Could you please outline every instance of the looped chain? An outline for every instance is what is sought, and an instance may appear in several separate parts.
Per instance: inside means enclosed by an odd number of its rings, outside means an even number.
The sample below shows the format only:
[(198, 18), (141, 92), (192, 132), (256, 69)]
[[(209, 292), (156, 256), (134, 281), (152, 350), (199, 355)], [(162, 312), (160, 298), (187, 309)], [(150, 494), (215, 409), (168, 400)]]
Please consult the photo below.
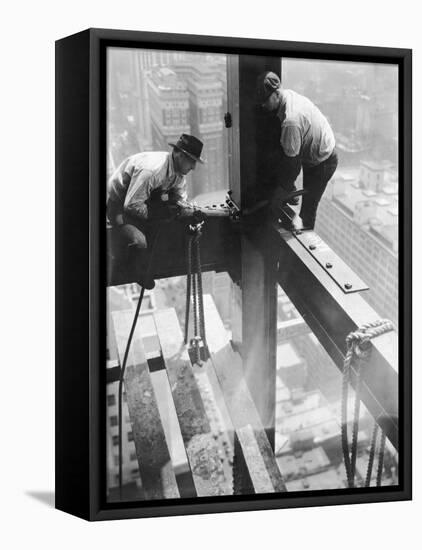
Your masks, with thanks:
[[(342, 420), (341, 431), (344, 460), (348, 484), (349, 487), (354, 487), (358, 441), (359, 420), (360, 406), (360, 393), (362, 382), (362, 364), (368, 360), (372, 346), (371, 339), (387, 332), (394, 330), (394, 326), (392, 322), (385, 319), (364, 324), (355, 331), (351, 332), (346, 338), (347, 352), (344, 362), (342, 386), (342, 404), (341, 408)], [(352, 365), (354, 363), (356, 375), (354, 413), (352, 431), (352, 440), (351, 449), (349, 449), (347, 426), (347, 413), (348, 389), (350, 381), (350, 373)], [(375, 450), (377, 432), (374, 428), (371, 444), (371, 448), (366, 479), (367, 486), (369, 486)], [(385, 434), (381, 430), (381, 443), (378, 463), (377, 484), (381, 484), (382, 465), (385, 440)]]
[(196, 224), (192, 224), (188, 226), (189, 237), (187, 251), (187, 278), (186, 301), (185, 326), (185, 344), (187, 344), (189, 327), (189, 316), (191, 297), (192, 296), (193, 313), (194, 323), (194, 333), (193, 337), (190, 341), (190, 346), (193, 351), (194, 362), (200, 365), (202, 364), (201, 353), (201, 341), (205, 355), (207, 357), (207, 347), (205, 331), (204, 309), (203, 298), (202, 273), (200, 257), (200, 239), (202, 235), (202, 228), (204, 221)]

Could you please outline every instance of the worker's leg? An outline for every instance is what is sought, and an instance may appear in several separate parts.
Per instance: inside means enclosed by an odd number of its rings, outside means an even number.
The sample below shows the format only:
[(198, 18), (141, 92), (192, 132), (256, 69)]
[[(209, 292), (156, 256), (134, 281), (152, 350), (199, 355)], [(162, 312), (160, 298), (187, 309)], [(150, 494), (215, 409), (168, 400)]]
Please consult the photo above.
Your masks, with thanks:
[(128, 282), (134, 281), (144, 285), (150, 287), (150, 282), (145, 280), (149, 257), (148, 256), (148, 245), (145, 232), (138, 227), (131, 224), (125, 224), (113, 229), (115, 241), (116, 254), (114, 254), (116, 261), (116, 268), (118, 272), (114, 274), (113, 280), (124, 280)]
[(300, 213), (304, 228), (313, 229), (315, 224), (318, 205), (329, 181), (333, 175), (337, 167), (338, 161), (337, 155), (334, 149), (330, 157), (319, 165), (310, 167), (308, 166), (303, 166), (303, 187), (306, 192), (302, 199), (302, 203)]

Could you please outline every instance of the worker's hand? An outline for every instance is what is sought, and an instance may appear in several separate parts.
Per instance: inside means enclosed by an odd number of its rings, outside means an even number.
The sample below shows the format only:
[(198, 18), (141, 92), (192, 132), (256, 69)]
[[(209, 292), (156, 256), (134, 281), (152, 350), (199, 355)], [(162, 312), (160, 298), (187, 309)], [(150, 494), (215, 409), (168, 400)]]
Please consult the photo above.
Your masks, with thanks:
[(170, 222), (178, 217), (179, 209), (176, 204), (174, 205), (163, 203), (158, 204), (160, 205), (149, 206), (149, 220), (154, 221)]

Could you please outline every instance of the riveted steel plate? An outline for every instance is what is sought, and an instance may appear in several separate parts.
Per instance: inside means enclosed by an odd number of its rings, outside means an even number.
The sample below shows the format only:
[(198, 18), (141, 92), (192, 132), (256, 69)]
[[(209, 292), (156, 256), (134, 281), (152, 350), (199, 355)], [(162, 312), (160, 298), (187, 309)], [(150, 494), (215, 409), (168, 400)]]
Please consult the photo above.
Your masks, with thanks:
[(345, 294), (370, 290), (366, 283), (322, 240), (314, 231), (293, 231), (293, 235), (320, 265), (342, 290)]

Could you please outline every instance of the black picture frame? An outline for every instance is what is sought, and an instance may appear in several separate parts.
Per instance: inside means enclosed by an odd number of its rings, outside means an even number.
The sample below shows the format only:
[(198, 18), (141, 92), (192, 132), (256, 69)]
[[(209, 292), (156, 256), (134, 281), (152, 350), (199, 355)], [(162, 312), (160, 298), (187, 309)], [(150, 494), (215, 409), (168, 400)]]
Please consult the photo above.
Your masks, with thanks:
[[(56, 42), (56, 508), (88, 520), (101, 520), (329, 505), (412, 499), (411, 386), (411, 252), (412, 80), (412, 50), (374, 47), (294, 42), (98, 29), (89, 29)], [(382, 487), (365, 490), (333, 490), (283, 495), (264, 495), (183, 499), (176, 503), (154, 502), (106, 503), (104, 496), (105, 464), (103, 458), (105, 445), (102, 412), (105, 408), (104, 382), (105, 340), (105, 233), (103, 224), (105, 203), (105, 145), (106, 141), (105, 102), (105, 53), (108, 46), (133, 47), (253, 55), (393, 63), (399, 66), (399, 176), (401, 197), (399, 211), (400, 296), (399, 321), (399, 394), (400, 482), (397, 487)]]

